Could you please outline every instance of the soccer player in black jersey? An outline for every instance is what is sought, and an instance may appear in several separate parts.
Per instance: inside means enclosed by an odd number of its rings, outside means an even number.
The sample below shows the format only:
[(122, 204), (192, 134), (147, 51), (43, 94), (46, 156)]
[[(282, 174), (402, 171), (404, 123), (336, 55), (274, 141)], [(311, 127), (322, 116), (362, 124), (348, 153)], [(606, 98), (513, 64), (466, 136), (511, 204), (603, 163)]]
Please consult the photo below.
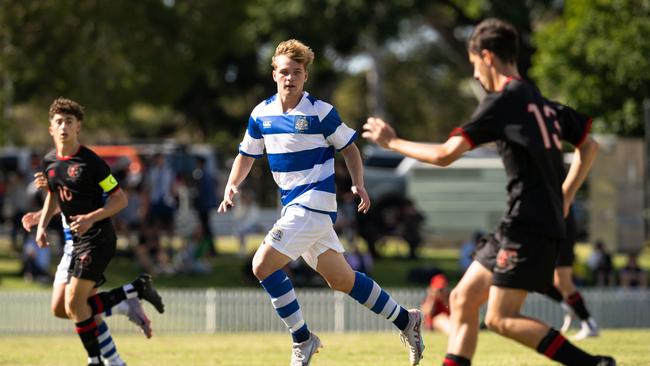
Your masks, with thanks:
[[(69, 224), (73, 237), (72, 259), (69, 270), (69, 282), (65, 289), (65, 310), (69, 318), (75, 322), (76, 329), (88, 354), (88, 364), (94, 366), (102, 365), (100, 357), (100, 344), (98, 340), (98, 324), (94, 321), (94, 316), (128, 298), (138, 297), (148, 301), (160, 312), (164, 311), (162, 300), (152, 285), (150, 275), (143, 274), (130, 284), (105, 292), (92, 295), (94, 289), (106, 281), (103, 274), (115, 251), (116, 237), (110, 218), (127, 205), (127, 198), (112, 175), (107, 164), (89, 149), (81, 145), (78, 138), (84, 114), (83, 107), (70, 99), (58, 98), (52, 104), (49, 111), (49, 131), (55, 143), (55, 149), (46, 155), (43, 161), (43, 168), (47, 181), (49, 191), (45, 200), (37, 229), (36, 240), (39, 247), (47, 246), (46, 227), (53, 216), (60, 209)], [(104, 192), (109, 194), (108, 200), (104, 200)]]
[[(458, 159), (463, 153), (483, 143), (496, 142), (508, 179), (508, 209), (496, 230), (483, 238), (478, 245), (475, 259), (451, 295), (451, 329), (447, 353), (442, 364), (448, 366), (469, 366), (477, 345), (480, 306), (487, 301), (488, 305), (485, 322), (491, 330), (514, 340), (566, 365), (587, 366), (615, 365), (614, 359), (606, 356), (593, 356), (575, 347), (558, 332), (540, 321), (521, 315), (520, 310), (529, 291), (545, 292), (552, 283), (558, 244), (565, 236), (564, 219), (577, 190), (585, 178), (597, 153), (598, 145), (588, 134), (590, 120), (567, 107), (547, 101), (533, 84), (520, 78), (516, 63), (518, 36), (513, 26), (499, 19), (487, 19), (477, 26), (468, 43), (469, 58), (474, 67), (474, 76), (489, 93), (479, 106), (469, 122), (454, 131), (444, 144), (430, 145), (399, 139), (391, 126), (379, 118), (368, 118), (363, 136), (380, 145), (427, 163), (445, 167)], [(563, 169), (561, 139), (576, 146), (574, 159), (565, 180)]]

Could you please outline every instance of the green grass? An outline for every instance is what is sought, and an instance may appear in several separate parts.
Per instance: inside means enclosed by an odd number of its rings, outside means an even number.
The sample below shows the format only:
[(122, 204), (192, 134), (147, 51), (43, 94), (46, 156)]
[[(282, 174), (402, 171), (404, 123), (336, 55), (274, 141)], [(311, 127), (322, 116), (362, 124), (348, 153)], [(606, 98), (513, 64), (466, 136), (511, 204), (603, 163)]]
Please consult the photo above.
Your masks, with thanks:
[[(288, 364), (290, 352), (290, 337), (285, 334), (238, 334), (203, 335), (158, 335), (147, 341), (141, 336), (115, 334), (114, 338), (123, 357), (131, 366), (162, 365), (216, 365), (225, 366), (284, 365)], [(367, 366), (386, 365), (396, 366), (409, 364), (406, 350), (401, 344), (396, 333), (340, 334), (320, 334), (325, 348), (313, 358), (312, 366), (328, 366), (343, 365)], [(73, 336), (39, 337), (0, 336), (0, 365), (31, 366), (82, 365), (85, 361), (84, 352), (78, 339)], [(590, 353), (614, 355), (620, 365), (650, 365), (647, 341), (650, 337), (650, 331), (610, 330), (604, 332), (599, 338), (582, 341), (578, 345)], [(479, 338), (479, 346), (473, 364), (485, 366), (520, 366), (557, 365), (535, 352), (489, 332), (482, 332)], [(445, 352), (447, 338), (438, 333), (426, 333), (425, 338), (426, 343), (425, 358), (420, 365), (439, 365)]]

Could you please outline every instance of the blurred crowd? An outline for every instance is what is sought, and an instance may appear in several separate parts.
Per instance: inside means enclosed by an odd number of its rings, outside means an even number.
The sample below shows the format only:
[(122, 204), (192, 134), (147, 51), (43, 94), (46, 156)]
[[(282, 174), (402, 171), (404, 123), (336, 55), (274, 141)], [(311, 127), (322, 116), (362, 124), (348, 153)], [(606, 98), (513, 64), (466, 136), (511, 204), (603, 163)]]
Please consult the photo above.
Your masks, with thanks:
[[(113, 219), (121, 244), (119, 248), (122, 254), (133, 258), (138, 267), (147, 272), (166, 275), (176, 273), (206, 273), (211, 271), (210, 258), (216, 256), (215, 233), (209, 221), (217, 206), (219, 186), (215, 171), (206, 167), (206, 157), (196, 156), (183, 162), (183, 170), (176, 170), (164, 154), (156, 153), (145, 163), (138, 180), (128, 176), (129, 172), (119, 166), (112, 167), (113, 173), (129, 197), (129, 205)], [(60, 216), (53, 217), (49, 228), (52, 248), (38, 249), (32, 234), (22, 229), (21, 218), (25, 213), (40, 210), (46, 193), (34, 187), (33, 175), (40, 170), (40, 157), (33, 155), (28, 170), (9, 172), (0, 187), (0, 206), (9, 230), (11, 247), (23, 257), (21, 273), (26, 279), (49, 282), (49, 268), (62, 251), (64, 240)]]
[[(218, 235), (211, 219), (221, 198), (222, 189), (214, 166), (209, 166), (206, 156), (196, 155), (186, 157), (179, 163), (176, 158), (160, 153), (156, 153), (143, 160), (141, 169), (136, 177), (130, 175), (127, 167), (116, 164), (111, 169), (130, 199), (128, 206), (114, 218), (122, 255), (132, 258), (137, 268), (154, 274), (169, 275), (177, 273), (202, 274), (213, 271), (212, 259), (218, 255), (216, 242)], [(335, 179), (337, 191), (338, 213), (335, 229), (346, 249), (346, 258), (354, 270), (371, 273), (387, 237), (400, 238), (408, 248), (408, 258), (416, 258), (423, 240), (421, 228), (425, 218), (409, 198), (396, 194), (389, 194), (374, 200), (372, 208), (365, 216), (357, 213), (357, 200), (352, 192), (352, 182), (343, 160), (337, 158)], [(25, 213), (39, 210), (43, 205), (44, 193), (35, 188), (32, 181), (34, 173), (40, 170), (40, 156), (32, 155), (28, 169), (7, 172), (0, 180), (0, 205), (12, 248), (22, 256), (21, 274), (27, 279), (50, 283), (50, 267), (59, 258), (64, 242), (60, 217), (55, 217), (50, 225), (53, 248), (38, 249), (32, 234), (22, 229), (21, 218)], [(583, 277), (575, 279), (577, 283), (599, 286), (620, 286), (628, 288), (648, 287), (648, 275), (638, 264), (638, 253), (628, 253), (624, 267), (615, 268), (611, 255), (602, 241), (596, 241), (592, 251), (584, 265), (588, 271), (575, 271)], [(252, 234), (264, 234), (267, 229), (260, 222), (260, 205), (254, 190), (244, 185), (240, 190), (232, 215), (233, 225), (230, 232), (236, 239), (239, 257), (247, 257), (247, 237)], [(319, 285), (320, 278), (300, 260), (286, 267), (297, 285)], [(470, 264), (476, 243), (484, 233), (478, 231), (460, 246), (458, 274), (462, 274)], [(418, 277), (431, 278), (431, 270)], [(360, 246), (358, 239), (362, 239), (366, 246)]]

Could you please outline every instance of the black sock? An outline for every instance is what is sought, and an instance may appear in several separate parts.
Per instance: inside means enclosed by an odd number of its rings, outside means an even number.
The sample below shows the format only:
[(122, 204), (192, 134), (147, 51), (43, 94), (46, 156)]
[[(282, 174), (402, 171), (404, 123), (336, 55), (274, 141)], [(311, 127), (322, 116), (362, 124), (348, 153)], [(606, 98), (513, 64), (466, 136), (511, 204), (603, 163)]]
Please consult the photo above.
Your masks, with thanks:
[(542, 339), (537, 347), (538, 352), (553, 360), (569, 366), (596, 366), (599, 361), (599, 357), (596, 357), (589, 354), (576, 347), (567, 340), (557, 331), (551, 328), (545, 337)]
[(447, 353), (443, 361), (442, 366), (471, 366), (471, 360), (464, 357), (448, 353)]
[(585, 320), (589, 319), (590, 315), (589, 311), (587, 310), (583, 299), (579, 291), (575, 292), (568, 297), (566, 301), (568, 305), (572, 308), (580, 320)]
[(92, 316), (90, 318), (84, 321), (77, 323), (75, 323), (76, 331), (80, 338), (85, 349), (86, 349), (89, 359), (89, 364), (100, 364), (100, 356), (101, 352), (98, 339), (99, 332), (97, 328), (97, 324)]
[(123, 287), (119, 287), (106, 292), (102, 292), (94, 295), (88, 298), (88, 303), (92, 310), (92, 314), (95, 315), (104, 313), (108, 309), (110, 309), (114, 306), (123, 301), (128, 297)]
[(400, 311), (397, 317), (393, 322), (394, 325), (398, 327), (398, 329), (403, 330), (408, 326), (409, 320), (409, 315), (407, 310), (402, 307), (400, 307), (399, 311)]
[(551, 299), (559, 303), (563, 301), (563, 296), (555, 286), (551, 286), (547, 291), (545, 295)]

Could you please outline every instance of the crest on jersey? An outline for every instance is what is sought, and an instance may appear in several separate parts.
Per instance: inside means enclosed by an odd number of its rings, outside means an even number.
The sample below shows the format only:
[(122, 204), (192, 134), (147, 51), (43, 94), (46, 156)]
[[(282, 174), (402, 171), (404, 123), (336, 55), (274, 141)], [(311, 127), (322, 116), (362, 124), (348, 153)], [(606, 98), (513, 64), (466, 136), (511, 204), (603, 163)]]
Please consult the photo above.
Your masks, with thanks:
[(56, 174), (55, 169), (52, 169), (48, 171), (48, 176), (51, 178), (53, 178), (55, 175)]
[(281, 241), (283, 234), (282, 230), (279, 228), (273, 228), (270, 233), (270, 236), (273, 241)]
[(92, 262), (92, 258), (90, 254), (83, 254), (79, 259), (80, 265), (83, 267), (88, 267)]
[(302, 133), (308, 130), (309, 126), (309, 122), (307, 118), (305, 116), (301, 116), (296, 119), (294, 127), (297, 132)]
[(517, 251), (510, 249), (505, 249), (501, 248), (497, 254), (496, 263), (498, 268), (500, 272), (510, 271), (513, 270), (518, 261), (518, 255)]
[(67, 170), (67, 173), (70, 178), (75, 179), (79, 177), (81, 173), (81, 169), (82, 171), (80, 164), (74, 164), (70, 166), (69, 166)]

